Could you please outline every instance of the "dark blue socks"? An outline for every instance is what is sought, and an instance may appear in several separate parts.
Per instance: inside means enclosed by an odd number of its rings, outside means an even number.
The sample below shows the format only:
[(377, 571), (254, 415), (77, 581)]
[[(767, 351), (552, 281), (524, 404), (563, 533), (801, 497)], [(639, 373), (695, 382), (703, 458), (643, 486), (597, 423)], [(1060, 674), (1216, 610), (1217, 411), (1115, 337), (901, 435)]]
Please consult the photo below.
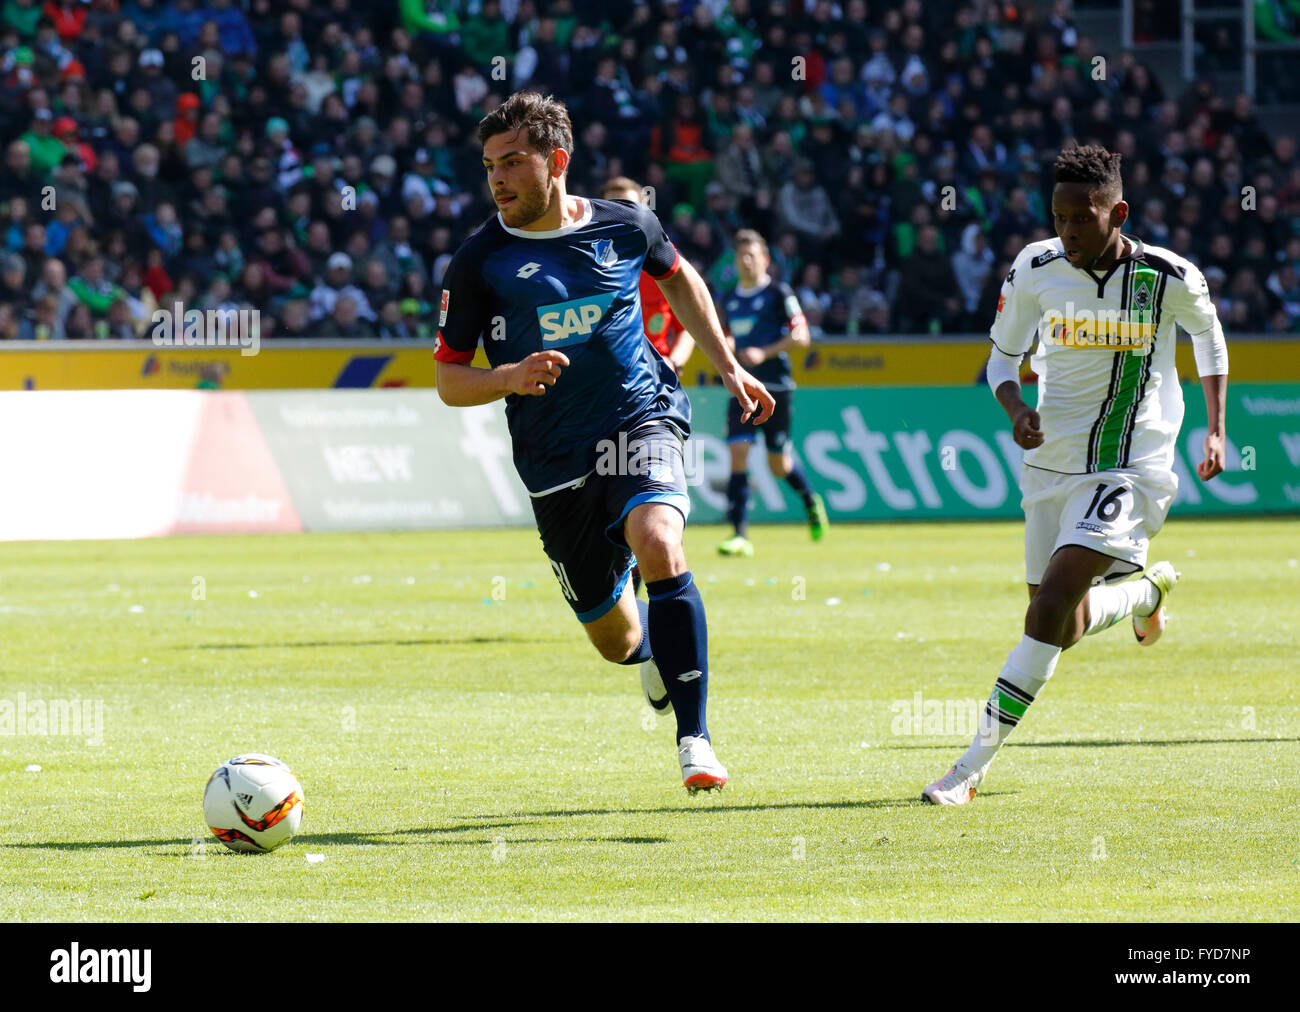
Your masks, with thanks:
[(813, 503), (812, 493), (800, 464), (796, 461), (787, 475), (785, 480), (796, 493), (800, 495), (806, 507), (811, 507)]
[(747, 524), (746, 517), (749, 501), (749, 477), (748, 472), (733, 473), (730, 474), (727, 486), (727, 494), (728, 506), (726, 514), (727, 521), (734, 527), (736, 535), (742, 537), (746, 536)]
[(654, 658), (674, 708), (677, 722), (677, 737), (702, 736), (707, 739), (706, 712), (708, 665), (707, 660), (707, 630), (703, 603), (690, 571), (669, 579), (647, 582), (646, 587), (649, 596), (648, 615), (643, 614), (643, 622), (648, 621), (649, 638)]

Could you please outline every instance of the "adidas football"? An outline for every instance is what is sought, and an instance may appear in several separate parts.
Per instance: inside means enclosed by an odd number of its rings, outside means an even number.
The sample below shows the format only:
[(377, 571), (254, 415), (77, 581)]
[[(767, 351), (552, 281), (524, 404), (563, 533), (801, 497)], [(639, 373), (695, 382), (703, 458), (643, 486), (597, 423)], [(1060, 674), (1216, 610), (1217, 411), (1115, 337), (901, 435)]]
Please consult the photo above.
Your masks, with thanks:
[(204, 792), (203, 807), (206, 821), (213, 834), (231, 850), (247, 853), (266, 853), (287, 842), (296, 834), (302, 819), (303, 795), (301, 785), (287, 765), (270, 755), (250, 753), (237, 756), (222, 764), (209, 779)]

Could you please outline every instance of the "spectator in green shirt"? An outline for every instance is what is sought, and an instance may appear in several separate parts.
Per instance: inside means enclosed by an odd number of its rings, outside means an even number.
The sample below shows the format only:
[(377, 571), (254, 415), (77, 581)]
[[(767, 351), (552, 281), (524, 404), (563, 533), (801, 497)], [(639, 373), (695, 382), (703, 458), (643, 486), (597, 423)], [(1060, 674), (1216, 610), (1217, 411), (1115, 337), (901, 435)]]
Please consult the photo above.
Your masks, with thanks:
[(461, 32), (464, 51), (482, 72), (487, 72), (493, 65), (494, 58), (502, 55), (508, 63), (513, 63), (513, 51), (510, 45), (509, 27), (502, 18), (499, 0), (485, 0), (480, 13), (467, 19)]
[(42, 13), (40, 4), (35, 0), (6, 0), (0, 20), (5, 27), (14, 29), (23, 41), (29, 42), (35, 39), (38, 25)]
[(125, 292), (104, 278), (104, 263), (102, 257), (96, 256), (88, 260), (83, 266), (79, 275), (71, 280), (68, 285), (79, 301), (88, 307), (94, 316), (99, 317), (107, 314), (114, 302), (125, 297)]
[(451, 58), (461, 53), (459, 33), (462, 27), (460, 20), (456, 13), (454, 0), (400, 0), (399, 7), (403, 26), (413, 37), (436, 53), (447, 58)]
[(31, 154), (31, 170), (38, 177), (45, 178), (53, 168), (61, 163), (67, 151), (63, 143), (51, 135), (52, 113), (47, 107), (36, 110), (31, 126), (19, 139), (27, 144)]
[(459, 19), (454, 9), (454, 3), (442, 2), (438, 0), (400, 0), (400, 10), (403, 26), (414, 35), (423, 32), (430, 32), (440, 36), (446, 36), (457, 32), (460, 27)]

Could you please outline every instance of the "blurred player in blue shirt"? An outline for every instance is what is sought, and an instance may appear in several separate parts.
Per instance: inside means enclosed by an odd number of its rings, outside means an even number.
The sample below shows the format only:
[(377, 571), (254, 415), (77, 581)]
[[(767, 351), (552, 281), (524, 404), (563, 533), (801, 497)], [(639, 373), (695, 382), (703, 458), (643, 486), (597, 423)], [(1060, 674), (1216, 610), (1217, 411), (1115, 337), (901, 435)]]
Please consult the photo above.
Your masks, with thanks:
[(736, 232), (735, 242), (738, 285), (724, 292), (720, 301), (724, 323), (737, 358), (774, 394), (775, 406), (769, 419), (745, 419), (732, 402), (728, 410), (727, 439), (730, 451), (731, 471), (727, 489), (728, 506), (727, 515), (735, 534), (717, 547), (720, 554), (752, 556), (754, 549), (746, 534), (749, 493), (748, 459), (758, 431), (762, 432), (772, 473), (786, 481), (802, 500), (813, 539), (821, 540), (828, 523), (823, 499), (809, 487), (803, 468), (794, 460), (790, 438), (793, 415), (794, 382), (788, 348), (809, 346), (810, 334), (797, 297), (787, 283), (772, 280), (767, 272), (771, 261), (766, 243), (758, 232), (747, 229)]
[[(438, 393), (449, 406), (471, 406), (504, 398), (516, 467), (530, 494), (542, 542), (563, 594), (603, 658), (640, 667), (643, 689), (654, 708), (676, 712), (679, 764), (688, 790), (721, 788), (728, 774), (712, 750), (705, 718), (708, 675), (707, 634), (703, 604), (686, 562), (681, 540), (689, 507), (681, 448), (690, 431), (690, 406), (673, 370), (644, 338), (639, 286), (642, 267), (655, 278), (677, 317), (693, 335), (739, 403), (743, 417), (765, 422), (773, 410), (773, 396), (737, 362), (728, 347), (706, 286), (693, 267), (679, 257), (653, 212), (633, 202), (592, 200), (566, 194), (566, 174), (574, 144), (567, 108), (553, 98), (523, 91), (512, 96), (478, 125), (484, 165), (498, 213), (468, 237), (447, 267), (436, 343)], [(639, 562), (650, 603), (637, 600), (628, 576)], [(491, 369), (471, 366), (480, 337)]]

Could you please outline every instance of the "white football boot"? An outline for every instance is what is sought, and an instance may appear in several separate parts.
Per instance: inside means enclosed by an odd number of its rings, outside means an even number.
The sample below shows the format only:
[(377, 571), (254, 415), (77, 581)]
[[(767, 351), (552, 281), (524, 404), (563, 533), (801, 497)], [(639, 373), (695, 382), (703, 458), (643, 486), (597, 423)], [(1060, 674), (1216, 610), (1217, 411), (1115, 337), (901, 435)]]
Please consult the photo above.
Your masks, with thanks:
[(976, 787), (984, 778), (984, 772), (970, 772), (954, 766), (940, 779), (927, 786), (922, 792), (921, 801), (937, 805), (962, 805), (967, 803), (977, 794)]
[(1156, 587), (1160, 594), (1157, 606), (1150, 616), (1132, 615), (1133, 628), (1138, 644), (1142, 646), (1151, 646), (1159, 639), (1165, 629), (1167, 621), (1164, 609), (1168, 596), (1181, 574), (1177, 572), (1169, 561), (1162, 561), (1155, 564), (1143, 577), (1148, 580)]
[(652, 658), (641, 663), (639, 667), (641, 684), (647, 702), (657, 714), (666, 714), (672, 712), (672, 704), (656, 664)]
[(721, 789), (727, 782), (728, 776), (727, 771), (718, 760), (709, 741), (705, 738), (698, 736), (686, 736), (679, 741), (679, 758), (685, 787), (692, 793), (701, 790)]

